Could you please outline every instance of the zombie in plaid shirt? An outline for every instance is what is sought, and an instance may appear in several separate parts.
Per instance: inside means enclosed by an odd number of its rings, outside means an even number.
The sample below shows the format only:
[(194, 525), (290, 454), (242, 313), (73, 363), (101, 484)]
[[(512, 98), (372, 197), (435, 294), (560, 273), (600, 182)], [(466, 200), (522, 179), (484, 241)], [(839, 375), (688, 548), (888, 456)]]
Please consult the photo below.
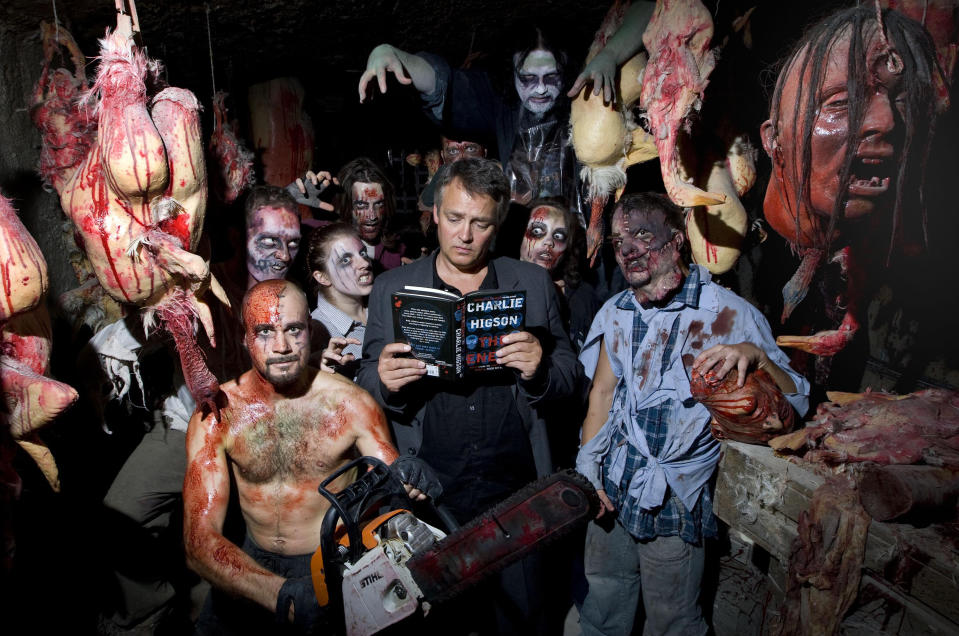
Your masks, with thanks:
[(640, 590), (646, 611), (646, 633), (706, 634), (708, 630), (698, 602), (705, 554), (702, 539), (716, 534), (709, 487), (719, 456), (719, 446), (709, 433), (710, 412), (691, 397), (689, 373), (713, 371), (721, 379), (734, 367), (744, 381), (747, 369), (761, 368), (768, 372), (790, 403), (803, 414), (808, 404), (808, 382), (789, 368), (786, 356), (776, 346), (767, 321), (751, 304), (711, 281), (708, 270), (684, 264), (683, 211), (662, 195), (636, 194), (621, 198), (613, 215), (611, 236), (618, 264), (631, 288), (609, 300), (598, 313), (579, 358), (593, 381), (577, 467), (597, 488), (603, 505), (599, 517), (617, 515), (615, 524), (589, 524), (585, 553), (585, 571), (590, 586), (580, 614), (582, 634), (630, 633)]

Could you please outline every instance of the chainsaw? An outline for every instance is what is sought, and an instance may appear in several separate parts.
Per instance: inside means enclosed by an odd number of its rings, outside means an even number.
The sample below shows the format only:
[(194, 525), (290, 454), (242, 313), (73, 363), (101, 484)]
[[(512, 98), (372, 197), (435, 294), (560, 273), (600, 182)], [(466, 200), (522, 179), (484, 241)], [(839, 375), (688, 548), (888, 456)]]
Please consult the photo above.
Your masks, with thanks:
[[(385, 463), (375, 458), (361, 457), (345, 465), (321, 483), (318, 491), (331, 503), (321, 525), (321, 543), (311, 560), (311, 572), (317, 601), (327, 612), (327, 624), (333, 631), (353, 636), (371, 635), (414, 614), (420, 607), (426, 615), (432, 604), (441, 603), (586, 523), (598, 510), (598, 498), (592, 485), (575, 471), (558, 472), (531, 483), (462, 527), (442, 507), (429, 502), (432, 512), (447, 528), (449, 534), (419, 519), (407, 508), (411, 503), (402, 484)], [(339, 476), (357, 467), (360, 477), (336, 494), (326, 488)]]

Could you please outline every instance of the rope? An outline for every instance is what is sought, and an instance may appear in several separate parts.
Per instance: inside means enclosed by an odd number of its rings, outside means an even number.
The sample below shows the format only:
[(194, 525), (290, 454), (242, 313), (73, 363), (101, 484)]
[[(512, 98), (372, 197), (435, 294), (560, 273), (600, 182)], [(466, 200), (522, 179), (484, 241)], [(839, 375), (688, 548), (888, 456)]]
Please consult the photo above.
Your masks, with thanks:
[(887, 55), (886, 64), (887, 70), (891, 73), (899, 75), (903, 70), (904, 65), (900, 56), (890, 44), (885, 33), (885, 29), (882, 17), (882, 9), (880, 4), (880, 0), (874, 0), (879, 36)]
[(206, 26), (208, 41), (208, 49), (210, 61), (211, 77), (211, 84), (214, 97), (216, 92), (215, 82), (214, 61), (212, 49), (212, 40), (210, 26), (210, 7), (209, 3), (205, 3), (206, 22)]
[(54, 21), (55, 25), (55, 39), (58, 45), (59, 43), (59, 22), (57, 12), (56, 4), (56, 0), (51, 0), (52, 4)]

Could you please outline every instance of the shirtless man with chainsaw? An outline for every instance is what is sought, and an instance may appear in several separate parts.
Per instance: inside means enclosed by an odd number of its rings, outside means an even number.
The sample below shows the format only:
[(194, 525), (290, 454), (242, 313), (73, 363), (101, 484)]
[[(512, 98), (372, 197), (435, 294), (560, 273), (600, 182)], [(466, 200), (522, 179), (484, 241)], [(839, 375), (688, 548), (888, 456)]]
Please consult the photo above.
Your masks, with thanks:
[[(306, 297), (293, 283), (269, 279), (248, 290), (243, 303), (244, 342), (254, 367), (223, 387), (217, 401), (219, 414), (198, 408), (191, 420), (187, 436), (188, 466), (184, 486), (184, 540), (189, 565), (215, 587), (196, 624), (197, 633), (281, 633), (291, 621), (307, 633), (321, 616), (310, 576), (310, 557), (320, 543), (321, 523), (329, 504), (316, 490), (325, 478), (358, 454), (372, 456), (391, 464), (397, 458), (382, 411), (368, 394), (348, 380), (309, 367), (309, 312)], [(413, 499), (439, 494), (438, 483), (429, 468), (418, 459), (411, 463), (404, 459), (392, 464)], [(242, 548), (226, 538), (223, 532), (233, 477), (247, 532)], [(332, 484), (334, 492), (347, 483)]]

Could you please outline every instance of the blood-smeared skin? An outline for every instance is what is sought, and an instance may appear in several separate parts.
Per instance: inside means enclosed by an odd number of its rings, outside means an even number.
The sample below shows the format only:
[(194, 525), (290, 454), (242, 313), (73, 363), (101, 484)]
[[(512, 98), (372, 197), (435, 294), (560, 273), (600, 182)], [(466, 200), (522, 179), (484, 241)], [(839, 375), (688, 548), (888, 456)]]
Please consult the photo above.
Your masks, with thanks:
[(378, 243), (381, 237), (386, 213), (385, 196), (382, 184), (377, 183), (355, 182), (353, 186), (352, 199), (352, 215), (353, 223), (363, 240), (372, 244)]
[(0, 299), (0, 324), (21, 312), (29, 311), (39, 304), (48, 287), (47, 270), (45, 260), (36, 242), (19, 219), (9, 200), (0, 194), (0, 258), (0, 289), (3, 295)]
[(212, 407), (217, 385), (196, 344), (194, 326), (205, 308), (197, 299), (210, 275), (204, 260), (191, 253), (198, 241), (206, 206), (206, 176), (196, 98), (187, 90), (167, 87), (154, 97), (149, 111), (145, 78), (151, 63), (124, 36), (114, 33), (101, 41), (101, 59), (97, 79), (89, 99), (97, 98), (98, 138), (75, 174), (61, 191), (61, 202), (77, 229), (85, 253), (101, 286), (115, 300), (153, 309), (176, 342), (187, 384), (199, 404)]
[(659, 151), (663, 178), (667, 193), (673, 202), (684, 207), (722, 203), (726, 199), (723, 194), (704, 191), (683, 180), (678, 147), (679, 130), (685, 123), (687, 116), (699, 109), (710, 74), (715, 66), (716, 58), (709, 48), (713, 32), (713, 23), (710, 13), (699, 0), (659, 0), (652, 18), (643, 35), (643, 42), (650, 55), (644, 75), (640, 104), (646, 111), (649, 127)]
[(661, 302), (672, 294), (682, 283), (684, 276), (683, 266), (679, 249), (682, 244), (682, 234), (669, 227), (663, 212), (657, 209), (648, 211), (624, 210), (620, 207), (614, 212), (610, 237), (613, 242), (615, 258), (636, 298), (643, 305)]
[[(88, 88), (85, 72), (86, 61), (69, 32), (60, 26), (44, 22), (40, 27), (44, 53), (44, 66), (34, 90), (31, 107), (31, 118), (41, 134), (40, 173), (59, 193), (80, 164), (96, 137), (96, 123), (90, 110), (76, 108), (75, 103)], [(66, 68), (51, 68), (55, 57), (59, 57), (62, 61), (71, 60), (73, 72)]]
[(949, 109), (950, 103), (949, 93), (950, 89), (946, 79), (951, 78), (959, 51), (959, 32), (955, 2), (951, 0), (944, 0), (929, 2), (929, 0), (882, 0), (881, 5), (895, 10), (922, 24), (928, 30), (936, 45), (937, 60), (943, 71), (942, 75), (935, 73), (933, 79), (936, 93), (937, 111), (941, 113)]
[(215, 396), (219, 390), (219, 384), (214, 376), (206, 366), (203, 353), (196, 341), (193, 324), (193, 317), (188, 302), (184, 299), (175, 297), (157, 307), (157, 313), (165, 328), (173, 337), (182, 367), (184, 378), (191, 395), (196, 399), (198, 406), (208, 408), (216, 412)]
[(738, 370), (733, 369), (722, 379), (717, 378), (715, 371), (709, 370), (704, 376), (695, 370), (690, 377), (690, 390), (693, 397), (707, 407), (712, 416), (711, 431), (717, 439), (729, 439), (750, 443), (764, 443), (773, 437), (791, 431), (795, 423), (795, 412), (770, 375), (763, 370), (759, 369), (748, 372), (744, 386), (737, 387)]
[(591, 200), (591, 211), (590, 218), (586, 234), (587, 246), (587, 257), (589, 258), (591, 267), (595, 264), (595, 260), (603, 241), (604, 228), (603, 217), (603, 210), (607, 201), (607, 196), (594, 196)]
[(59, 472), (51, 453), (34, 433), (54, 419), (77, 399), (77, 393), (73, 388), (44, 376), (49, 366), (51, 335), (50, 319), (43, 299), (48, 285), (46, 263), (37, 244), (20, 221), (9, 200), (0, 195), (0, 325), (2, 329), (2, 345), (0, 349), (0, 386), (3, 396), (3, 408), (0, 412), (0, 427), (14, 440), (21, 444), (38, 465), (53, 490), (59, 491)]

